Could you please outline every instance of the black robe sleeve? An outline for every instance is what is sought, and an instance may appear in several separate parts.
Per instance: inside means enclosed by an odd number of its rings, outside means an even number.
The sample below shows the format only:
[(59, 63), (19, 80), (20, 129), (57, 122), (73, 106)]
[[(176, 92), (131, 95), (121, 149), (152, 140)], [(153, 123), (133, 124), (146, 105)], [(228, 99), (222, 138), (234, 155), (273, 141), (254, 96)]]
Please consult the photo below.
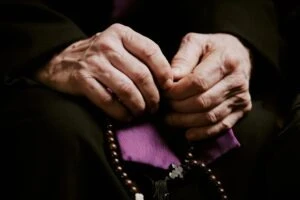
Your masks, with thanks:
[(229, 32), (243, 39), (256, 48), (256, 50), (274, 66), (278, 67), (278, 53), (279, 48), (278, 31), (274, 7), (272, 1), (266, 0), (226, 0), (220, 1), (214, 0), (212, 4), (214, 12), (212, 12), (210, 17), (211, 29), (215, 31), (224, 32)]
[(0, 65), (1, 69), (1, 77), (4, 81), (8, 77), (16, 77), (22, 74), (27, 73), (44, 64), (50, 59), (54, 52), (58, 51), (74, 41), (87, 37), (71, 20), (46, 6), (46, 5), (36, 2), (20, 1), (20, 2), (12, 0), (0, 4), (0, 36), (1, 40), (0, 51), (1, 61)]

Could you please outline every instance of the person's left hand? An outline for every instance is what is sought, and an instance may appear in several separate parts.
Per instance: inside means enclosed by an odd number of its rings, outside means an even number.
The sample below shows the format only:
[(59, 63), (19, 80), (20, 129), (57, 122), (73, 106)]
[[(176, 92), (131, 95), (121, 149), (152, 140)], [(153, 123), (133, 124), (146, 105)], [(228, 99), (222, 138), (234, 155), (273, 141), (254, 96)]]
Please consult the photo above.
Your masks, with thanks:
[(177, 53), (174, 57), (171, 64), (176, 82), (167, 92), (167, 96), (170, 100), (171, 112), (167, 115), (166, 120), (169, 125), (183, 128), (187, 128), (186, 134), (187, 140), (200, 140), (217, 134), (232, 127), (245, 113), (251, 110), (252, 105), (249, 90), (249, 83), (251, 67), (250, 55), (248, 49), (234, 36), (227, 34), (207, 34), (189, 33), (184, 37)]

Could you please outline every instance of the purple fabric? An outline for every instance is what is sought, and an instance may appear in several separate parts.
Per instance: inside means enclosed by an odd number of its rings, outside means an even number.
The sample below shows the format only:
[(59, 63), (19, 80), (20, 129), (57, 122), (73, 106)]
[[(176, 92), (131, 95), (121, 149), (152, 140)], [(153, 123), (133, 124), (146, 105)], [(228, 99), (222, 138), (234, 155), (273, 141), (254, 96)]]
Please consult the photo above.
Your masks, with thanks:
[(145, 123), (138, 124), (132, 127), (121, 129), (117, 131), (117, 137), (123, 159), (129, 161), (133, 161), (151, 165), (156, 167), (160, 167), (165, 169), (169, 167), (170, 163), (179, 164), (180, 162), (178, 158), (175, 155), (168, 147), (159, 135), (157, 129), (150, 123), (145, 122)]
[(239, 142), (235, 136), (233, 131), (234, 130), (230, 129), (226, 132), (216, 137), (215, 139), (211, 140), (204, 141), (198, 149), (198, 152), (200, 152), (199, 158), (207, 164), (212, 162), (229, 151), (235, 148), (237, 148), (241, 146)]
[[(178, 164), (181, 162), (176, 156), (170, 149), (159, 134), (157, 130), (154, 125), (148, 122), (144, 122), (130, 127), (121, 129), (116, 132), (123, 160), (130, 161), (151, 165), (155, 167), (167, 169), (171, 163)], [(200, 148), (201, 154), (196, 156), (201, 160), (207, 163), (212, 162), (230, 150), (236, 148), (240, 146), (240, 144), (234, 135), (232, 130), (218, 136), (215, 140), (209, 140), (203, 144)]]

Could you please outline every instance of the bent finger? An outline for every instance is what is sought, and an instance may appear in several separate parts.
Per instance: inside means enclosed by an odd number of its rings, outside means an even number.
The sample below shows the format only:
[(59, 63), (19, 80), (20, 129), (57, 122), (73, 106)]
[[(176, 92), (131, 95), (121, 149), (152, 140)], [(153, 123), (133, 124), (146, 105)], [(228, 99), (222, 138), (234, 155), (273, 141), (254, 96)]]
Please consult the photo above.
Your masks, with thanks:
[(159, 85), (163, 89), (168, 89), (173, 82), (173, 76), (169, 62), (163, 54), (159, 46), (154, 42), (148, 38), (138, 33), (127, 27), (126, 31), (123, 31), (122, 40), (124, 47), (131, 53), (143, 61), (150, 69)]
[(114, 51), (110, 53), (106, 56), (111, 63), (120, 71), (126, 75), (131, 79), (141, 92), (145, 102), (146, 102), (146, 106), (149, 111), (153, 112), (157, 110), (160, 97), (159, 94), (158, 88), (157, 88), (152, 75), (150, 71), (146, 65), (137, 59), (125, 50), (121, 48), (119, 48)]
[(202, 48), (197, 34), (195, 33), (188, 33), (182, 40), (178, 51), (173, 58), (171, 62), (172, 71), (173, 71), (175, 80), (178, 80), (182, 78), (188, 74), (192, 72), (195, 67), (199, 62), (202, 55)]
[(200, 95), (196, 95), (183, 100), (177, 100), (171, 101), (171, 106), (175, 111), (180, 112), (200, 112), (214, 107), (220, 104), (230, 98), (236, 95), (239, 95), (240, 99), (249, 100), (251, 100), (246, 98), (242, 98), (241, 94), (248, 94), (249, 85), (248, 81), (243, 74), (234, 73), (227, 76), (216, 84), (211, 88)]
[(83, 88), (84, 94), (87, 98), (111, 117), (118, 120), (123, 121), (129, 121), (133, 118), (132, 117), (128, 111), (121, 103), (117, 101), (117, 99), (112, 96), (106, 89), (103, 85), (93, 78), (84, 78), (85, 82), (83, 84)]
[(111, 89), (112, 91), (125, 106), (135, 115), (139, 115), (145, 111), (145, 102), (142, 95), (138, 89), (129, 77), (128, 77), (117, 69), (104, 57), (96, 55), (88, 58), (88, 63), (92, 66), (94, 66), (94, 77), (106, 87)]
[(177, 82), (170, 88), (167, 95), (173, 99), (185, 99), (194, 95), (205, 92), (212, 87), (218, 82), (223, 79), (225, 75), (232, 71), (231, 67), (226, 65), (225, 68), (223, 57), (221, 51), (215, 51), (209, 55), (202, 60), (196, 67), (193, 71), (192, 74), (188, 75)]
[(233, 108), (232, 108), (231, 104), (232, 104), (231, 100), (226, 101), (220, 105), (206, 112), (196, 113), (172, 113), (168, 115), (167, 114), (166, 120), (167, 124), (171, 126), (186, 128), (198, 127), (207, 126), (214, 124), (222, 120), (226, 117), (231, 113)]
[(244, 111), (238, 111), (234, 112), (229, 115), (221, 121), (213, 125), (202, 127), (192, 128), (187, 130), (186, 132), (186, 136), (188, 140), (193, 141), (201, 140), (215, 136), (233, 127), (236, 122), (241, 118), (243, 117), (244, 113)]

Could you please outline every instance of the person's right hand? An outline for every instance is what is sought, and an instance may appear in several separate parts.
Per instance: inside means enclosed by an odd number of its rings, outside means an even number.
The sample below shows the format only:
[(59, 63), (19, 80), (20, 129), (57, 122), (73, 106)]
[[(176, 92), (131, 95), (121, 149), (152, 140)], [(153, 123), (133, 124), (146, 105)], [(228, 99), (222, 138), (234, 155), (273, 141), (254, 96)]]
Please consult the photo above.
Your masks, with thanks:
[(81, 95), (85, 96), (110, 116), (118, 120), (127, 120), (142, 113), (146, 110), (154, 113), (157, 109), (160, 98), (159, 93), (159, 89), (166, 89), (172, 84), (173, 79), (170, 65), (162, 53), (158, 45), (148, 38), (134, 31), (130, 28), (126, 26), (118, 24), (114, 24), (102, 32), (97, 34), (90, 38), (76, 42), (68, 47), (60, 53), (54, 56), (50, 62), (36, 73), (37, 80), (50, 87), (58, 91), (74, 95)]

